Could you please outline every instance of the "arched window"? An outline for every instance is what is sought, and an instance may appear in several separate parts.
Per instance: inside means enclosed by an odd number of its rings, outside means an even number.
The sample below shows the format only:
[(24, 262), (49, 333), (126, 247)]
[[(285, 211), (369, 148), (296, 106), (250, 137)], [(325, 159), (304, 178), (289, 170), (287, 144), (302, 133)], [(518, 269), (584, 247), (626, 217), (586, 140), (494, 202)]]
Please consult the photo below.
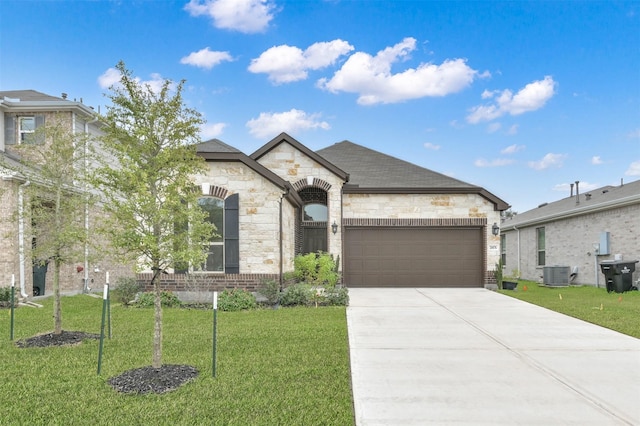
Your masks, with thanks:
[(302, 214), (300, 227), (301, 237), (301, 253), (308, 253), (322, 251), (327, 251), (327, 238), (328, 232), (327, 228), (328, 218), (328, 199), (327, 192), (321, 188), (315, 187), (307, 187), (297, 192), (304, 203), (301, 212)]
[(203, 265), (202, 270), (212, 272), (224, 272), (225, 267), (224, 256), (224, 201), (218, 198), (212, 197), (203, 197), (198, 199), (198, 204), (207, 214), (206, 220), (215, 226), (216, 230), (214, 236), (212, 236), (208, 244), (206, 261)]

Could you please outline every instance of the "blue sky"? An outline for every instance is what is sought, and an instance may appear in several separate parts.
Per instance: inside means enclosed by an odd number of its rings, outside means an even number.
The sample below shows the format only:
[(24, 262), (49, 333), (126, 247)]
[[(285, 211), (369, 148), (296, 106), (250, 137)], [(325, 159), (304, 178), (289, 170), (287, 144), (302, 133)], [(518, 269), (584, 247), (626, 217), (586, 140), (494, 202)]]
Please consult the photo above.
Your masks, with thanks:
[(580, 191), (640, 179), (640, 1), (463, 2), (459, 1), (346, 1), (221, 0), (145, 1), (132, 0), (64, 1), (0, 0), (0, 90), (34, 89), (57, 97), (62, 93), (104, 112), (108, 87), (118, 79), (113, 67), (121, 60), (142, 81), (157, 84), (160, 79), (186, 80), (185, 101), (204, 115), (203, 141), (215, 137), (249, 154), (284, 130), (314, 151), (346, 139), (481, 187), (506, 200), (518, 213), (569, 195), (569, 184), (580, 180)]

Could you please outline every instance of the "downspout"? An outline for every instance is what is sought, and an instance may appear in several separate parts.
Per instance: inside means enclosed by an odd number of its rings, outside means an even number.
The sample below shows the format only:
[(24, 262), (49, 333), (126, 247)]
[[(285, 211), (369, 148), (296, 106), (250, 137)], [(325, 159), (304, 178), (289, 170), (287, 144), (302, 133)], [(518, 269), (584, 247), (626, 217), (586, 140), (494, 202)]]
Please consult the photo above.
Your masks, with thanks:
[(520, 249), (521, 251), (520, 242), (520, 230), (516, 227), (518, 226), (513, 226), (514, 230), (516, 230), (517, 234), (517, 270), (520, 271), (520, 275), (522, 273), (521, 266), (521, 258)]
[(25, 290), (25, 256), (24, 233), (24, 188), (30, 184), (29, 179), (18, 186), (18, 234), (19, 256), (19, 276), (20, 290), (21, 296), (25, 299), (29, 298)]
[[(84, 212), (85, 241), (84, 248), (84, 279), (83, 292), (87, 294), (90, 290), (89, 285), (89, 277), (88, 273), (89, 269), (89, 242), (88, 244), (89, 236), (89, 210), (88, 201), (85, 201)], [(88, 167), (88, 157), (87, 147), (88, 141), (85, 139), (83, 148), (84, 152), (84, 160), (85, 174), (87, 173)], [(98, 116), (95, 116), (92, 120), (85, 122), (84, 129), (85, 136), (89, 134), (89, 125), (98, 121)], [(85, 194), (88, 190), (87, 185), (85, 181)]]
[(288, 194), (289, 190), (288, 188), (285, 188), (285, 192), (281, 196), (279, 204), (279, 259), (279, 287), (281, 292), (283, 289), (283, 270), (284, 266), (283, 251), (283, 203), (284, 197)]

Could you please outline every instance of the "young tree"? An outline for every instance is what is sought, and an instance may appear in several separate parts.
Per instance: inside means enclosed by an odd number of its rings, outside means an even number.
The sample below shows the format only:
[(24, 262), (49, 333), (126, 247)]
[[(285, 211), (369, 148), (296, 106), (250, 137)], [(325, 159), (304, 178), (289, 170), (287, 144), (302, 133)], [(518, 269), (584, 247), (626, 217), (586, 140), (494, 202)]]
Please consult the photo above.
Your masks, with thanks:
[(112, 103), (103, 118), (102, 163), (97, 169), (93, 179), (104, 195), (103, 200), (106, 217), (102, 229), (109, 235), (112, 245), (123, 254), (132, 255), (142, 267), (153, 270), (152, 283), (155, 294), (154, 313), (154, 330), (152, 368), (162, 367), (162, 317), (161, 294), (159, 284), (160, 274), (168, 268), (185, 264), (201, 264), (206, 257), (205, 244), (214, 232), (213, 226), (205, 220), (205, 213), (198, 205), (200, 190), (193, 185), (193, 176), (204, 171), (205, 163), (196, 153), (199, 126), (203, 121), (199, 113), (184, 106), (182, 95), (184, 80), (177, 85), (166, 79), (159, 90), (138, 82), (121, 61), (116, 67), (121, 74), (120, 83), (111, 87), (108, 96)]
[(73, 133), (70, 115), (59, 113), (48, 118), (44, 125), (35, 130), (23, 143), (12, 148), (19, 159), (4, 167), (11, 168), (29, 182), (24, 194), (25, 203), (24, 216), (21, 220), (30, 219), (32, 243), (31, 256), (35, 263), (53, 263), (53, 286), (54, 302), (53, 313), (55, 334), (62, 334), (62, 309), (60, 289), (60, 275), (61, 267), (78, 261), (83, 258), (87, 233), (84, 218), (90, 197), (85, 190), (85, 157), (88, 135)]

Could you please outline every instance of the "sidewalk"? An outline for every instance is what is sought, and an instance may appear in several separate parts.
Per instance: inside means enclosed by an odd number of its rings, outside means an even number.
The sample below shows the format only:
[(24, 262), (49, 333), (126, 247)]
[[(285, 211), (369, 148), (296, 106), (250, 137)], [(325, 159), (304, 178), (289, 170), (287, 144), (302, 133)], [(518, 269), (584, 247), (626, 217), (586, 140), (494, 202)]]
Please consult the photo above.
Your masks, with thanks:
[(350, 292), (350, 304), (347, 311), (356, 425), (559, 425), (640, 425), (640, 340), (584, 322), (485, 289), (368, 289), (352, 288)]

